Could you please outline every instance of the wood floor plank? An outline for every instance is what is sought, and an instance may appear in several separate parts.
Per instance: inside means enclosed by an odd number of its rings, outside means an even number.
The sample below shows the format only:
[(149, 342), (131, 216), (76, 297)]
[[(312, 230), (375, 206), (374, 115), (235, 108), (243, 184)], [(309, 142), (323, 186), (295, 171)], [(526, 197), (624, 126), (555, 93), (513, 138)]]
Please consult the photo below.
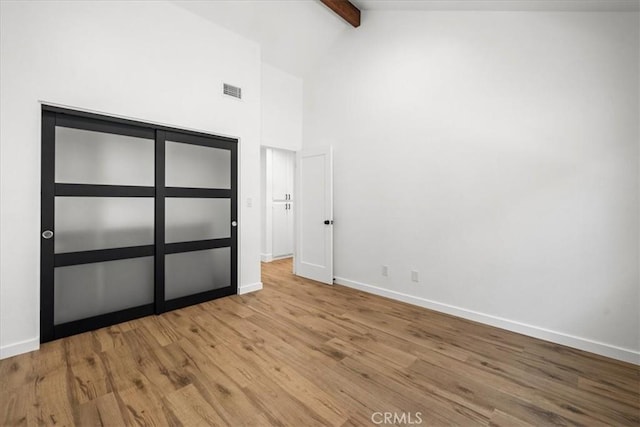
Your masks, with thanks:
[(525, 422), (513, 416), (503, 412), (499, 410), (495, 410), (494, 413), (490, 419), (489, 425), (492, 427), (528, 427), (533, 425)]
[[(629, 390), (621, 389), (619, 385), (609, 380), (603, 381), (594, 380), (589, 378), (581, 377), (578, 380), (578, 390), (588, 392), (586, 393), (581, 393), (587, 398), (594, 398), (594, 400), (613, 400), (633, 407), (638, 405), (638, 400), (633, 392), (629, 393)], [(638, 420), (638, 424), (640, 424), (640, 417)]]
[(77, 425), (88, 426), (94, 425), (120, 427), (128, 424), (123, 417), (118, 401), (113, 393), (109, 393), (87, 402), (80, 405), (78, 411)]
[[(169, 425), (171, 418), (166, 416), (166, 406), (164, 401), (156, 396), (155, 393), (149, 391), (150, 383), (144, 383), (139, 386), (118, 392), (118, 396), (124, 404), (123, 413), (122, 411), (123, 418), (127, 419), (126, 425), (151, 426), (158, 426)], [(76, 425), (83, 425), (79, 423)]]
[(164, 398), (164, 402), (167, 407), (184, 426), (206, 426), (229, 425), (230, 420), (225, 420), (213, 407), (210, 403), (206, 401), (192, 383), (180, 389), (167, 394)]
[(120, 347), (125, 345), (122, 336), (122, 330), (120, 325), (114, 325), (112, 326), (96, 330), (92, 332), (93, 338), (99, 347), (98, 351), (106, 351), (110, 349)]
[(31, 406), (34, 411), (33, 416), (39, 424), (49, 424), (74, 425), (74, 414), (77, 409), (77, 404), (72, 397), (70, 379), (66, 368), (60, 368), (44, 376), (37, 378), (34, 383), (34, 393), (28, 393), (31, 400)]
[(30, 406), (34, 400), (32, 386), (30, 385), (23, 385), (20, 387), (13, 387), (10, 392), (4, 390), (0, 395), (0, 413), (2, 414), (0, 418), (0, 425), (5, 426), (25, 426), (37, 424), (35, 419), (35, 415)]
[(290, 259), (263, 264), (263, 291), (234, 296), (132, 321), (47, 343), (38, 351), (0, 361), (0, 425), (219, 426), (375, 426), (372, 416), (386, 412), (402, 417), (395, 425), (410, 425), (405, 417), (420, 414), (421, 425), (484, 425), (508, 427), (534, 425), (640, 426), (640, 367), (343, 287), (331, 286), (293, 276)]

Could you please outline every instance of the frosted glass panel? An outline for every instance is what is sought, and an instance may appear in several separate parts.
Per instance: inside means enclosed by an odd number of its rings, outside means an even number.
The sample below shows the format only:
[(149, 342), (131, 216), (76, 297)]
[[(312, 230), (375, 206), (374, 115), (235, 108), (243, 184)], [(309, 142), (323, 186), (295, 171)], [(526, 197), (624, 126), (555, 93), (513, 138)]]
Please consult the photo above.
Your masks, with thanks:
[(125, 198), (113, 197), (109, 198), (83, 197), (55, 197), (55, 252), (58, 253), (154, 244), (154, 198)]
[(55, 268), (54, 279), (54, 325), (151, 303), (154, 299), (154, 262), (152, 257), (139, 258), (97, 263)]
[(167, 300), (206, 291), (230, 286), (231, 280), (230, 273), (231, 269), (230, 248), (218, 248), (209, 250), (170, 254), (165, 256), (165, 296)]
[(177, 187), (214, 188), (227, 189), (231, 188), (231, 171), (230, 166), (231, 162), (230, 151), (226, 150), (202, 146), (166, 141), (166, 172), (166, 186)]
[(230, 199), (183, 198), (182, 198), (167, 198), (165, 214), (165, 241), (169, 243), (230, 237), (230, 211), (231, 207)]
[(55, 168), (55, 181), (59, 183), (154, 186), (154, 140), (62, 127), (56, 127)]

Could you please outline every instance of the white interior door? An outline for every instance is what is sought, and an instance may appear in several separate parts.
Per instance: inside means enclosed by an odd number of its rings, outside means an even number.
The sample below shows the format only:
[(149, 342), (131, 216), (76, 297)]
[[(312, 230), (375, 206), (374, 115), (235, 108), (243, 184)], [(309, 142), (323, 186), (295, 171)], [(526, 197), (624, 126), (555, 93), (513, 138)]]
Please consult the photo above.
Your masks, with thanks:
[(300, 151), (297, 156), (296, 193), (297, 197), (296, 210), (296, 238), (295, 273), (300, 276), (329, 284), (333, 284), (333, 232), (332, 151), (331, 147), (325, 147)]

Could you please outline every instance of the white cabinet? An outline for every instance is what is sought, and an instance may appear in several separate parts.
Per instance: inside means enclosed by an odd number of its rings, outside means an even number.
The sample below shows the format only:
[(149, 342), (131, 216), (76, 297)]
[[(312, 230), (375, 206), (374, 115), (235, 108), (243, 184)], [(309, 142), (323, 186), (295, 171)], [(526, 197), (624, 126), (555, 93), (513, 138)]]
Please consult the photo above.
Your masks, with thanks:
[(293, 203), (289, 202), (274, 202), (272, 206), (272, 257), (275, 258), (293, 255)]
[(282, 150), (272, 149), (272, 156), (271, 168), (272, 174), (272, 201), (286, 201), (293, 200), (293, 191), (294, 187), (293, 182), (295, 158), (295, 153)]
[(265, 147), (261, 151), (261, 166), (263, 205), (263, 228), (261, 258), (265, 263), (278, 258), (291, 257), (294, 252), (294, 196), (295, 152)]

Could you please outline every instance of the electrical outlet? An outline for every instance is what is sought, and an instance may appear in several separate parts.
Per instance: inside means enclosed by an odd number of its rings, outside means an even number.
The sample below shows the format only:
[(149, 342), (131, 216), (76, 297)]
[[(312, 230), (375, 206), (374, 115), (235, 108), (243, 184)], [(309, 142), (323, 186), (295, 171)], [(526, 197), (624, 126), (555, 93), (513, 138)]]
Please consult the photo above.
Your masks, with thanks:
[(388, 275), (388, 267), (387, 265), (383, 265), (381, 270), (382, 276), (383, 276), (387, 277)]
[(419, 275), (418, 271), (414, 270), (412, 270), (411, 273), (411, 280), (414, 282), (419, 282)]

